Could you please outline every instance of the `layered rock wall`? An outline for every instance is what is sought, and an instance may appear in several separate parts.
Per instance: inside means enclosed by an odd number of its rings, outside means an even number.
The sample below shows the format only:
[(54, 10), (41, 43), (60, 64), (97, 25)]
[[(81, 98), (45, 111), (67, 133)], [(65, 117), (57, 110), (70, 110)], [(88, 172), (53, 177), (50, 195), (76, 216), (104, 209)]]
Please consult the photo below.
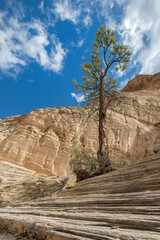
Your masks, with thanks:
[[(50, 108), (38, 109), (28, 114), (6, 118), (0, 120), (0, 160), (8, 161), (44, 174), (66, 176), (71, 173), (70, 164), (70, 157), (74, 147), (80, 148), (84, 148), (96, 154), (98, 146), (98, 122), (91, 118), (88, 121), (85, 114), (75, 107), (59, 107), (57, 108)], [(130, 82), (120, 93), (120, 100), (121, 104), (116, 106), (108, 112), (107, 119), (107, 132), (109, 144), (109, 150), (110, 158), (117, 162), (126, 161), (135, 161), (138, 159), (153, 155), (160, 151), (160, 73), (153, 76), (143, 75), (138, 76)]]
[(97, 147), (97, 124), (92, 119), (87, 123), (85, 118), (82, 117), (76, 108), (71, 107), (65, 108), (59, 107), (61, 108), (46, 109), (39, 109), (25, 115), (12, 117), (0, 120), (0, 124), (1, 128), (0, 133), (0, 159), (8, 161), (42, 173), (45, 173), (49, 175), (58, 175), (65, 176), (70, 174), (70, 164), (69, 166), (71, 152), (74, 146), (84, 146), (94, 152)]

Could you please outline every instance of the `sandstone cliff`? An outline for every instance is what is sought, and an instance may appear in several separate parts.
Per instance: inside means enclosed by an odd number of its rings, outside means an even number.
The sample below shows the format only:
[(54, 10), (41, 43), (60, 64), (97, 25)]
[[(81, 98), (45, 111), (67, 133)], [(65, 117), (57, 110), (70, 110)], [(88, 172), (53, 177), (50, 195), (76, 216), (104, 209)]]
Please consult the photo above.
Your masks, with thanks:
[[(66, 176), (71, 173), (70, 164), (70, 155), (74, 146), (81, 147), (96, 153), (98, 145), (97, 143), (98, 135), (97, 129), (98, 123), (90, 118), (86, 123), (86, 116), (79, 111), (76, 107), (59, 107), (57, 108), (50, 108), (38, 109), (28, 114), (6, 118), (0, 120), (0, 160), (5, 160), (47, 175), (53, 175)], [(121, 97), (121, 107), (115, 106), (113, 110), (108, 113), (107, 120), (107, 133), (109, 141), (109, 153), (112, 160), (119, 161), (135, 161), (138, 159), (153, 155), (160, 151), (160, 73), (153, 76), (147, 75), (140, 75), (131, 80), (125, 88), (120, 93)]]

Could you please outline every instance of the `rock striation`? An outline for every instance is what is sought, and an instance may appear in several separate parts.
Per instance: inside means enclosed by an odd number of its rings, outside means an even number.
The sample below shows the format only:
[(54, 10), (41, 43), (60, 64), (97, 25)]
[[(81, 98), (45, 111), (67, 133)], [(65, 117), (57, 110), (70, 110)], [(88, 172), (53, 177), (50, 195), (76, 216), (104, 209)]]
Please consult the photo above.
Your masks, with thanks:
[[(98, 143), (98, 124), (93, 118), (87, 119), (87, 115), (81, 111), (76, 107), (59, 107), (55, 108), (50, 108), (38, 109), (29, 113), (24, 115), (5, 118), (0, 120), (0, 160), (7, 161), (35, 171), (42, 174), (64, 176), (71, 174), (70, 163), (70, 157), (74, 147), (83, 148), (96, 154)], [(120, 105), (115, 105), (112, 110), (108, 111), (107, 120), (107, 133), (109, 144), (109, 152), (110, 158), (116, 162), (133, 161), (154, 155), (160, 151), (160, 73), (153, 75), (140, 75), (131, 80), (127, 85), (120, 93)]]
[(91, 121), (86, 123), (86, 118), (82, 117), (77, 108), (71, 107), (66, 108), (62, 107), (58, 108), (51, 108), (39, 109), (25, 115), (12, 117), (0, 120), (0, 160), (5, 160), (32, 170), (49, 175), (67, 176), (71, 173), (70, 164), (69, 165), (72, 146), (84, 146), (90, 149), (97, 149), (97, 127), (95, 122), (91, 119)]
[[(49, 196), (25, 202), (20, 200), (11, 207), (0, 208), (0, 228), (24, 237), (29, 237), (29, 239), (44, 240), (121, 240), (160, 240), (160, 155), (156, 155), (122, 168), (122, 169), (80, 182), (70, 189), (63, 190), (57, 193), (57, 198), (53, 196)], [(47, 192), (49, 189), (43, 190)]]
[(65, 188), (70, 187), (74, 185), (76, 181), (76, 177), (74, 176), (65, 177), (47, 176), (43, 177), (45, 176), (38, 175), (33, 171), (28, 170), (22, 167), (20, 167), (8, 162), (0, 161), (0, 207), (10, 206), (18, 202), (21, 202), (33, 200), (50, 196), (51, 197), (52, 197), (58, 192)]

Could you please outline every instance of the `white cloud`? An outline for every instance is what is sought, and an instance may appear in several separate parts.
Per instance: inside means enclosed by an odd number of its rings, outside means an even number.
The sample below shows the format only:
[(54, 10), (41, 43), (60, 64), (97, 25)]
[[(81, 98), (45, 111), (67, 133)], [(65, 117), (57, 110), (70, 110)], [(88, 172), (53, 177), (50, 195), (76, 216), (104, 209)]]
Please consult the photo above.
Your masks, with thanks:
[(44, 1), (42, 0), (39, 6), (38, 5), (39, 10), (40, 8), (43, 13), (44, 11)]
[(130, 46), (133, 52), (132, 59), (134, 62), (134, 64), (141, 64), (141, 68), (140, 73), (151, 74), (155, 73), (159, 71), (160, 51), (160, 10), (159, 12), (160, 6), (160, 0), (145, 1), (147, 0), (129, 0), (124, 7), (124, 18), (121, 24), (120, 28), (121, 34), (122, 32), (122, 37), (126, 44)]
[[(105, 0), (94, 0), (94, 6), (96, 6), (95, 10), (97, 11), (98, 16), (102, 17), (100, 16), (102, 16), (106, 19), (106, 23), (108, 23), (108, 17), (110, 17), (110, 10), (113, 8), (114, 4), (114, 0), (107, 1)], [(113, 21), (115, 20), (113, 19), (112, 19)]]
[(83, 94), (79, 94), (71, 93), (71, 96), (76, 99), (77, 102), (79, 103), (84, 101), (84, 95)]
[[(63, 61), (67, 51), (63, 49), (61, 44), (54, 34), (52, 37), (53, 38), (52, 42), (46, 29), (45, 25), (40, 22), (35, 20), (32, 22), (25, 23), (21, 21), (18, 17), (12, 17), (8, 18), (7, 14), (1, 14), (0, 17), (0, 69), (6, 72), (11, 70), (17, 73), (26, 65), (31, 61), (35, 61), (39, 64), (45, 69), (48, 69), (57, 73), (59, 73), (63, 68)], [(50, 50), (46, 50), (47, 46)]]
[(80, 16), (81, 12), (81, 8), (76, 8), (78, 7), (74, 6), (71, 0), (61, 0), (57, 1), (53, 1), (54, 10), (53, 11), (55, 15), (63, 21), (67, 20), (71, 21), (75, 24), (77, 24), (79, 16)]
[(55, 40), (54, 45), (55, 45), (55, 49), (52, 49), (50, 57), (49, 67), (50, 65), (51, 69), (52, 70), (53, 70), (58, 73), (59, 72), (61, 71), (63, 67), (62, 63), (63, 63), (64, 56), (66, 55), (67, 51), (63, 51), (65, 50), (63, 49), (61, 43), (57, 40)]
[(123, 5), (128, 1), (126, 0), (115, 0), (117, 4), (121, 6)]
[(80, 39), (82, 40), (79, 40), (77, 45), (79, 48), (82, 47), (85, 41), (85, 39)]
[(84, 12), (84, 16), (82, 18), (83, 20), (82, 21), (86, 28), (87, 27), (88, 28), (92, 26), (92, 20), (91, 16), (92, 12), (92, 7), (86, 4), (86, 5), (80, 7), (82, 8)]
[(84, 17), (83, 22), (86, 27), (88, 27), (92, 26), (92, 19), (90, 15), (89, 14), (89, 13)]
[(52, 11), (61, 21), (63, 21), (67, 20), (73, 22), (76, 26), (76, 24), (83, 23), (86, 28), (90, 28), (88, 27), (92, 26), (92, 18), (91, 16), (93, 12), (92, 3), (87, 1), (81, 0), (80, 1), (76, 0), (77, 1), (71, 0), (55, 0), (57, 1), (53, 1), (53, 7), (54, 7)]
[(114, 4), (113, 0), (111, 1), (110, 2), (110, 6), (109, 6), (111, 10), (113, 8)]

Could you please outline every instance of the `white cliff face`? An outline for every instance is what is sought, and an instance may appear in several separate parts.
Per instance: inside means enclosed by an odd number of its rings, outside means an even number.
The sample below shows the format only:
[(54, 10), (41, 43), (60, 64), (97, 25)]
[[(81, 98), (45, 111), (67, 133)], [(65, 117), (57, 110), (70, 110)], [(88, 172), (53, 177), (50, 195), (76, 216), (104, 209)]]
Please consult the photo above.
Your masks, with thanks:
[[(40, 173), (51, 175), (65, 176), (71, 174), (70, 163), (70, 154), (75, 146), (84, 148), (96, 153), (98, 146), (98, 123), (91, 118), (87, 122), (85, 115), (80, 112), (76, 107), (60, 107), (56, 108), (50, 108), (38, 109), (26, 115), (11, 117), (0, 120), (0, 160), (8, 161), (22, 166)], [(134, 85), (134, 92), (121, 92), (121, 107), (116, 106), (112, 112), (108, 112), (107, 123), (107, 132), (109, 144), (109, 150), (110, 158), (116, 161), (125, 160), (129, 160), (134, 161), (141, 158), (156, 154), (160, 149), (160, 89), (157, 88), (153, 90), (147, 87), (147, 90), (140, 90), (136, 91)], [(132, 85), (129, 83), (130, 90)]]

